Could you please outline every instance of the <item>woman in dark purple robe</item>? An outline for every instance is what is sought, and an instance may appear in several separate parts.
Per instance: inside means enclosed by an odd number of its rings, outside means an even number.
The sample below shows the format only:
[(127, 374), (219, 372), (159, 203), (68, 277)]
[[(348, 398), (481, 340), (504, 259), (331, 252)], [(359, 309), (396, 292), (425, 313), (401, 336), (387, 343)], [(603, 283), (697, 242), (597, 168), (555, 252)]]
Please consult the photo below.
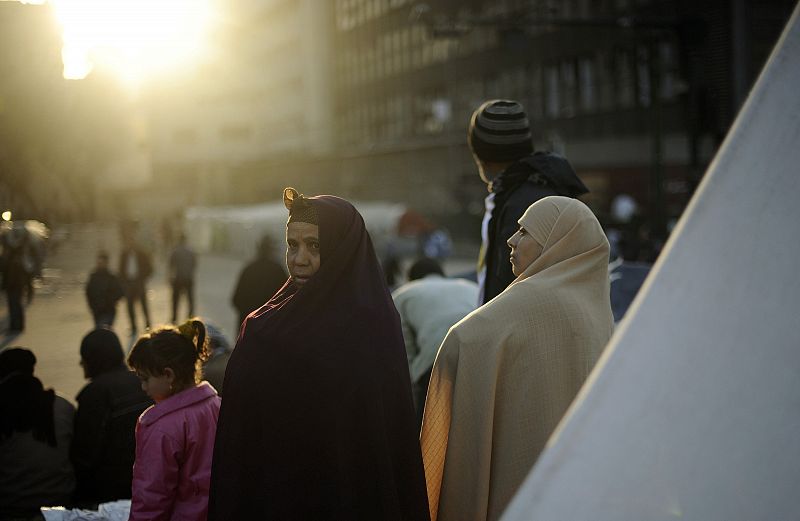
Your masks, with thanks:
[(213, 461), (209, 511), (209, 520), (279, 519), (306, 520), (429, 520), (428, 504), (404, 346), (399, 319), (361, 215), (348, 201), (332, 196), (303, 197), (288, 188), (283, 196), (290, 215), (287, 227), (287, 265), (291, 277), (271, 300), (247, 317), (229, 362), (224, 383), (225, 395), (220, 413)]

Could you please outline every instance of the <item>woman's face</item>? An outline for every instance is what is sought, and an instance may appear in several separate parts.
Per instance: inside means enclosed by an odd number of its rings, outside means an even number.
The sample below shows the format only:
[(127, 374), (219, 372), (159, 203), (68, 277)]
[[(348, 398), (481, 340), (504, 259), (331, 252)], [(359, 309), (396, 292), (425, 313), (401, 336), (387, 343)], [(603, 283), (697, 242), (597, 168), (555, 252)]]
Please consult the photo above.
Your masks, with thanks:
[(320, 266), (320, 255), (319, 226), (298, 221), (287, 224), (286, 241), (287, 239), (286, 262), (290, 276), (296, 285), (302, 286), (317, 272)]
[(515, 276), (520, 276), (530, 264), (540, 256), (542, 252), (542, 247), (538, 243), (528, 232), (524, 227), (520, 226), (519, 230), (508, 239), (507, 243), (511, 249), (510, 260), (512, 264), (512, 271)]

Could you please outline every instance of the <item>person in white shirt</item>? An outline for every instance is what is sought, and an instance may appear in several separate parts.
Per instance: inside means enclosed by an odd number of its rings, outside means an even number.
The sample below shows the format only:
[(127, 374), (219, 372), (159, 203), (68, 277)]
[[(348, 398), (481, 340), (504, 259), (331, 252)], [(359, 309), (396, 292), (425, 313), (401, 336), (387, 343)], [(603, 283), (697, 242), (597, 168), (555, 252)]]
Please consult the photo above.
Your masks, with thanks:
[(478, 298), (478, 284), (468, 280), (445, 278), (440, 264), (431, 258), (422, 258), (412, 265), (408, 273), (409, 282), (401, 286), (393, 292), (394, 303), (400, 315), (409, 366), (415, 405), (420, 422), (432, 366), (442, 341), (451, 327), (475, 309)]

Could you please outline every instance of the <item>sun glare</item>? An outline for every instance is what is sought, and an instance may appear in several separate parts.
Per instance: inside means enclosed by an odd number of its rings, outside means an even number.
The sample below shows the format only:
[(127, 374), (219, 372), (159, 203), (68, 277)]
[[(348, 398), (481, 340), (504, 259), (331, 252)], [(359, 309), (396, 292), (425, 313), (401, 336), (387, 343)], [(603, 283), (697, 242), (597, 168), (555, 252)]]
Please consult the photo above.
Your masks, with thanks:
[(81, 79), (87, 76), (95, 66), (108, 67), (131, 87), (137, 87), (151, 76), (195, 61), (208, 51), (208, 34), (213, 15), (212, 0), (50, 0), (63, 31), (63, 47), (64, 77), (68, 79)]

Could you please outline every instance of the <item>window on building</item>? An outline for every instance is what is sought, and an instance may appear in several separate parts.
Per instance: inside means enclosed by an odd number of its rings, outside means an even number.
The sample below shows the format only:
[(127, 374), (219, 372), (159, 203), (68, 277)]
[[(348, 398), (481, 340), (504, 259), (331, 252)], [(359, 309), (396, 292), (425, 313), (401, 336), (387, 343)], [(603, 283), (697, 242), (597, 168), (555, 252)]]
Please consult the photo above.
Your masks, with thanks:
[(591, 112), (595, 110), (596, 104), (596, 89), (594, 69), (594, 62), (591, 58), (585, 57), (578, 60), (579, 91), (580, 99), (580, 110), (583, 112)]
[(648, 48), (644, 46), (639, 46), (636, 50), (637, 84), (637, 101), (640, 106), (647, 107), (651, 105), (652, 98), (651, 77), (651, 69), (650, 54)]
[(550, 118), (557, 118), (559, 114), (561, 103), (559, 85), (559, 71), (556, 65), (545, 67), (544, 77), (545, 83), (545, 115)]
[(615, 55), (615, 70), (616, 76), (615, 81), (617, 105), (622, 108), (628, 108), (633, 107), (635, 102), (634, 93), (634, 76), (632, 59), (630, 51), (625, 50), (618, 50)]
[(245, 123), (237, 123), (235, 124), (227, 124), (220, 127), (218, 132), (220, 137), (223, 141), (246, 141), (252, 136), (252, 129), (250, 125)]
[(560, 115), (564, 117), (571, 117), (575, 116), (577, 108), (577, 83), (575, 63), (573, 60), (565, 60), (560, 65), (560, 78), (562, 94), (561, 99)]
[(530, 87), (529, 97), (530, 101), (527, 109), (534, 119), (540, 119), (543, 115), (544, 98), (543, 94), (544, 90), (542, 84), (542, 69), (538, 66), (531, 66), (528, 70), (528, 83)]
[(604, 111), (611, 110), (615, 107), (613, 63), (610, 54), (605, 51), (600, 51), (594, 56), (597, 99), (597, 109)]
[(660, 69), (660, 95), (662, 100), (672, 100), (679, 92), (680, 79), (679, 78), (675, 47), (673, 42), (665, 41), (658, 44), (658, 66)]
[(193, 144), (197, 142), (197, 132), (193, 129), (181, 128), (183, 129), (178, 129), (173, 132), (173, 142), (180, 145), (188, 145)]

